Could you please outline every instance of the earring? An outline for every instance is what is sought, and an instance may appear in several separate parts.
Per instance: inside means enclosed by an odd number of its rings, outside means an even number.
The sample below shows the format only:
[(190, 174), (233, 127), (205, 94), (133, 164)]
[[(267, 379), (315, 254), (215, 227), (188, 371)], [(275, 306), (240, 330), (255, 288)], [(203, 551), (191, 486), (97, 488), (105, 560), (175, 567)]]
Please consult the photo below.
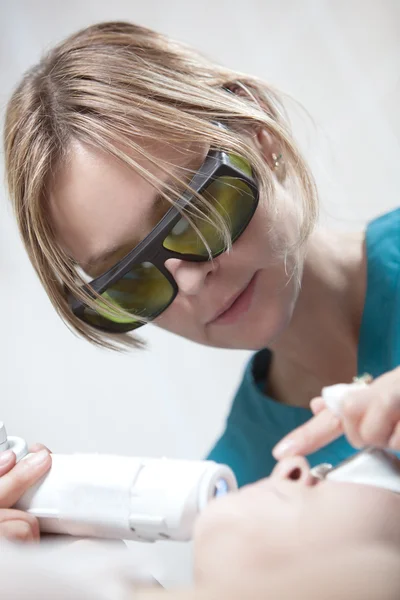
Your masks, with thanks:
[(278, 156), (276, 153), (272, 153), (273, 167), (274, 170), (278, 169), (281, 165), (282, 154), (281, 152)]
[(283, 184), (286, 178), (286, 166), (283, 157), (282, 153), (277, 154), (273, 152), (271, 156), (272, 160), (272, 169), (275, 173), (275, 176), (279, 182), (279, 183)]

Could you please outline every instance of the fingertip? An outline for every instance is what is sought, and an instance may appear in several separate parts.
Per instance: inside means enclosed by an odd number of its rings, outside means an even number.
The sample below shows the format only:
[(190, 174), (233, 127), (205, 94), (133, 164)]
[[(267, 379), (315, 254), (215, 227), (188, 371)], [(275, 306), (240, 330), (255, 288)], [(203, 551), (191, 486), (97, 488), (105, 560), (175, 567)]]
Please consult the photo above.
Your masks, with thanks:
[(46, 450), (48, 453), (52, 453), (51, 452), (48, 447), (40, 443), (35, 443), (29, 448), (29, 452), (32, 453), (38, 452), (42, 450)]
[(273, 457), (277, 460), (291, 456), (295, 455), (298, 449), (294, 440), (290, 438), (284, 438), (273, 448), (272, 453)]
[(39, 542), (40, 540), (40, 531), (39, 522), (37, 518), (34, 518), (31, 525), (32, 532), (33, 538), (34, 541)]
[(24, 520), (20, 519), (21, 520), (12, 520), (1, 523), (0, 528), (0, 536), (5, 538), (12, 542), (31, 542), (34, 538), (32, 529), (30, 523)]
[(283, 439), (284, 440), (273, 449), (273, 456), (279, 460), (285, 457), (292, 456), (296, 454), (306, 456), (316, 451), (320, 448), (328, 444), (341, 435), (343, 431), (341, 420), (333, 413), (329, 409), (325, 408), (319, 414), (312, 417), (302, 425), (290, 433), (288, 437)]
[(31, 453), (37, 452), (41, 449), (43, 449), (41, 444), (37, 443), (33, 443), (35, 444), (30, 445), (28, 449), (28, 452)]
[(27, 522), (23, 521), (20, 521), (21, 525), (19, 526), (19, 530), (17, 535), (17, 539), (19, 539), (23, 541), (29, 542), (34, 540), (34, 533), (31, 524)]
[(317, 397), (313, 399), (312, 399), (310, 403), (310, 408), (314, 415), (316, 415), (326, 408), (326, 404), (323, 398), (321, 397)]
[(43, 468), (45, 472), (50, 469), (50, 468), (52, 464), (52, 455), (48, 450), (47, 448), (42, 450), (39, 452), (43, 452), (43, 458), (42, 460)]
[(16, 461), (16, 457), (15, 453), (11, 450), (7, 450), (5, 451), (0, 453), (0, 476), (6, 473), (15, 465)]
[(38, 451), (31, 453), (25, 458), (20, 462), (22, 468), (27, 469), (34, 469), (34, 472), (39, 473), (45, 472), (49, 468), (51, 464), (51, 455), (47, 449), (42, 449)]

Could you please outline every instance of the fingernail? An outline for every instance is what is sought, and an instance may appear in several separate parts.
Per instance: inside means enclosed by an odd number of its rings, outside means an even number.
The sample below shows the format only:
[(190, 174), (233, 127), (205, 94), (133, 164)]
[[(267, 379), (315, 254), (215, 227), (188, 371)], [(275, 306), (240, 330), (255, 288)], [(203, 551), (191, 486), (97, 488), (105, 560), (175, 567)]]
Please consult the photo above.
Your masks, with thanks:
[(25, 462), (29, 464), (31, 466), (37, 466), (45, 462), (48, 458), (49, 454), (47, 450), (41, 450), (41, 451), (30, 454), (25, 460)]
[(295, 449), (295, 443), (293, 439), (286, 439), (276, 445), (272, 452), (273, 456), (278, 460), (286, 456), (293, 454)]
[(0, 465), (4, 465), (8, 463), (12, 459), (13, 455), (14, 454), (12, 450), (7, 450), (5, 451), (0, 453)]

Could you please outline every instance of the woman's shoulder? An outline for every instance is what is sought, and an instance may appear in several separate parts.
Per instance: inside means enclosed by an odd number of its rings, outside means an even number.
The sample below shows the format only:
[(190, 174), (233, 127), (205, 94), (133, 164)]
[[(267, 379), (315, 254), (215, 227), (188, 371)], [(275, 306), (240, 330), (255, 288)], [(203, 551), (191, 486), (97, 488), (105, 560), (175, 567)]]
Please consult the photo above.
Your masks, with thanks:
[(400, 209), (396, 209), (378, 217), (369, 223), (366, 232), (367, 282), (367, 289), (359, 340), (358, 360), (359, 364), (359, 372), (369, 372), (375, 377), (400, 365)]
[(391, 261), (394, 261), (393, 267), (400, 263), (400, 207), (379, 216), (371, 221), (368, 225), (366, 235), (367, 253), (368, 263), (373, 259), (379, 258), (380, 263), (387, 263), (389, 267), (392, 265)]

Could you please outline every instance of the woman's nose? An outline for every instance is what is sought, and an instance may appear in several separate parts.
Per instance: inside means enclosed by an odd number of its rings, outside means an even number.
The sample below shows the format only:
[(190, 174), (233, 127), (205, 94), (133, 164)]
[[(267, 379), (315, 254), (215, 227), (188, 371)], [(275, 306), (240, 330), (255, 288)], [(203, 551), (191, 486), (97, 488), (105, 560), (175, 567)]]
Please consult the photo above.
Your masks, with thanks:
[(180, 292), (186, 295), (196, 295), (201, 290), (210, 274), (216, 271), (218, 267), (217, 258), (211, 261), (199, 262), (191, 262), (173, 258), (166, 260), (165, 265), (174, 278), (179, 288)]
[(278, 479), (296, 481), (307, 485), (311, 485), (315, 483), (315, 479), (311, 476), (310, 467), (307, 460), (303, 457), (299, 456), (284, 458), (276, 465), (271, 476)]

